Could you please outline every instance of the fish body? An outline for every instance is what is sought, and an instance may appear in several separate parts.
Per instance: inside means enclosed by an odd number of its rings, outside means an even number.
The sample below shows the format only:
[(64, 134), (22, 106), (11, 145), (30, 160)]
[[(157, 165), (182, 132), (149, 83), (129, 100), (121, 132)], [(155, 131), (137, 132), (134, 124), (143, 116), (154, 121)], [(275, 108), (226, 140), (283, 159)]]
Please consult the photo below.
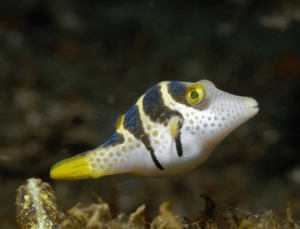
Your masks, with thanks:
[(53, 166), (50, 173), (51, 178), (61, 180), (72, 180), (98, 178), (103, 176), (124, 173), (129, 173), (141, 177), (145, 176), (160, 177), (179, 174), (192, 169), (206, 160), (216, 145), (237, 127), (255, 115), (259, 111), (258, 104), (253, 98), (236, 96), (217, 89), (213, 83), (207, 80), (201, 80), (195, 83), (174, 81), (165, 81), (157, 84), (148, 89), (126, 113), (117, 117), (115, 121), (114, 131), (110, 137), (99, 147), (62, 161)]

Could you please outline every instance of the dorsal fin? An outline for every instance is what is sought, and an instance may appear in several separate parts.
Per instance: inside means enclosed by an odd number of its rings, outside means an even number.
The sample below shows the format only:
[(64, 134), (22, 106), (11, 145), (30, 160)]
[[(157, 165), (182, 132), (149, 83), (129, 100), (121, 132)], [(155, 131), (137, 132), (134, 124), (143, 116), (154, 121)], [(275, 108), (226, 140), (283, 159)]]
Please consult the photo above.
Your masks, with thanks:
[(94, 129), (100, 137), (103, 142), (109, 138), (116, 130), (117, 123), (121, 115), (118, 112), (111, 108), (103, 104), (99, 104), (94, 107), (92, 114), (92, 124)]

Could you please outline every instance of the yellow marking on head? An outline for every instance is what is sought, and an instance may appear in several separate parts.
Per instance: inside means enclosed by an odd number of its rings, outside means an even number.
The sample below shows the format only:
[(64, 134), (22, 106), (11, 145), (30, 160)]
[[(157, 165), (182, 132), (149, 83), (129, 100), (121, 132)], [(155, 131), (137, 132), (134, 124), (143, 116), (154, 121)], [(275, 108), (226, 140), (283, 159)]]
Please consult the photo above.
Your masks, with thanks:
[(133, 150), (134, 147), (131, 145), (129, 147), (130, 150)]
[(168, 90), (168, 83), (169, 85), (170, 81), (165, 81), (160, 83), (162, 95), (162, 97), (166, 105), (175, 106), (173, 105), (178, 104), (176, 100), (175, 101), (169, 93)]
[(155, 140), (155, 142), (154, 140), (155, 144), (159, 144), (159, 141)]
[(190, 120), (190, 124), (193, 124), (194, 123), (193, 120)]
[(186, 129), (189, 130), (189, 126), (187, 126)]
[(194, 112), (192, 110), (191, 114), (194, 115)]
[(129, 137), (128, 140), (128, 142), (132, 143), (133, 141), (133, 139)]
[(189, 113), (187, 112), (186, 111), (186, 116), (189, 117)]
[(121, 156), (121, 153), (119, 152), (116, 153), (117, 156)]
[(104, 156), (104, 153), (102, 152), (101, 151), (100, 156)]
[(142, 145), (139, 143), (137, 143), (136, 146), (138, 148)]
[(145, 177), (146, 175), (144, 173), (137, 171), (131, 171), (130, 174), (137, 177)]
[(96, 160), (99, 164), (101, 161), (98, 157)]
[(125, 146), (123, 146), (122, 149), (123, 153), (124, 152), (127, 150)]
[(173, 137), (177, 136), (178, 132), (178, 124), (179, 120), (178, 117), (175, 116), (174, 118), (173, 116), (169, 122), (170, 129), (169, 132), (170, 130), (170, 135)]
[(61, 180), (66, 180), (70, 181), (75, 180), (93, 178), (97, 178), (103, 176), (107, 175), (106, 174), (102, 172), (93, 170), (92, 166), (95, 166), (95, 164), (89, 162), (89, 157), (81, 155), (79, 155), (68, 159), (66, 159), (56, 164), (52, 167), (50, 172), (50, 176), (52, 179)]
[[(148, 119), (149, 119), (148, 115), (145, 114), (143, 107), (143, 100), (145, 96), (145, 94), (141, 96), (136, 103), (137, 106), (139, 111), (140, 119), (144, 121), (142, 122), (146, 125)], [(151, 125), (148, 125), (147, 124), (146, 129), (151, 130)]]
[(154, 137), (158, 136), (158, 131), (157, 130), (153, 132), (153, 135)]

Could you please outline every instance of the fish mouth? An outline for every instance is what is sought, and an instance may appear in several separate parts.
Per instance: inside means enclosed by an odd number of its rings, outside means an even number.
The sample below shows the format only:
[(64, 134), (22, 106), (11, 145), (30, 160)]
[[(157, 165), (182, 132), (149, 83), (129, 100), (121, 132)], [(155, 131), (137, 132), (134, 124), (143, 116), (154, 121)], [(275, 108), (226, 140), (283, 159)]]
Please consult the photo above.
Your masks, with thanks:
[(247, 109), (250, 115), (251, 113), (251, 117), (252, 117), (258, 113), (259, 109), (258, 103), (255, 99), (248, 97), (243, 97), (242, 100), (246, 108), (246, 111)]
[(258, 107), (258, 103), (255, 99), (248, 97), (242, 97), (242, 100), (245, 106), (248, 107), (252, 107), (254, 108)]
[(254, 101), (257, 103), (254, 104), (254, 108), (255, 108), (259, 109), (259, 105), (257, 101)]
[(258, 113), (259, 109), (259, 107), (257, 103), (256, 106), (255, 104), (253, 108), (254, 110), (254, 115), (256, 115)]
[(253, 106), (254, 108), (258, 108), (258, 103), (255, 99), (251, 98), (249, 99), (252, 100)]

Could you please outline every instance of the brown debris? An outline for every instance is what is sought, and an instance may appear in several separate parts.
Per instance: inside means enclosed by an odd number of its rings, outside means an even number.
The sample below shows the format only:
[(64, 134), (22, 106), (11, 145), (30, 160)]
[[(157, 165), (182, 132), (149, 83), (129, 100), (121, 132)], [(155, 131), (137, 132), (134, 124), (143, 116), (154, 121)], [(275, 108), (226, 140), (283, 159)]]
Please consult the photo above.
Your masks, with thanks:
[(216, 205), (218, 204), (207, 195), (200, 195), (206, 200), (206, 209), (202, 213), (195, 223), (180, 224), (180, 217), (172, 212), (170, 208), (170, 202), (165, 202), (160, 205), (159, 214), (151, 223), (146, 222), (145, 215), (146, 205), (139, 206), (136, 211), (127, 218), (125, 213), (121, 213), (113, 220), (109, 205), (102, 200), (102, 198), (94, 194), (98, 202), (85, 207), (80, 203), (68, 210), (66, 214), (59, 211), (54, 193), (50, 185), (38, 179), (32, 179), (27, 180), (26, 184), (21, 186), (18, 190), (16, 205), (17, 205), (17, 221), (20, 228), (28, 229), (37, 228), (50, 229), (54, 228), (67, 229), (119, 229), (123, 228), (130, 229), (143, 229), (147, 228), (154, 229), (218, 229), (220, 220), (225, 220), (226, 229), (300, 229), (300, 226), (292, 218), (292, 209), (290, 201), (287, 205), (287, 221), (278, 220), (277, 214), (271, 210), (267, 211), (263, 214), (253, 214), (245, 212), (246, 216), (239, 216), (228, 213), (226, 218), (220, 214), (216, 214)]
[(175, 229), (181, 229), (180, 223), (179, 216), (176, 216), (170, 209), (170, 202), (167, 201), (162, 204), (161, 205), (159, 209), (160, 215), (155, 218), (152, 223), (150, 228), (153, 229), (168, 229), (166, 228)]
[(140, 224), (140, 227), (137, 228), (144, 228), (144, 226), (146, 223), (145, 217), (144, 215), (145, 211), (145, 207), (147, 206), (143, 205), (139, 207), (136, 211), (137, 212), (132, 213), (129, 218), (129, 221), (127, 225), (128, 227), (133, 226), (139, 224)]

